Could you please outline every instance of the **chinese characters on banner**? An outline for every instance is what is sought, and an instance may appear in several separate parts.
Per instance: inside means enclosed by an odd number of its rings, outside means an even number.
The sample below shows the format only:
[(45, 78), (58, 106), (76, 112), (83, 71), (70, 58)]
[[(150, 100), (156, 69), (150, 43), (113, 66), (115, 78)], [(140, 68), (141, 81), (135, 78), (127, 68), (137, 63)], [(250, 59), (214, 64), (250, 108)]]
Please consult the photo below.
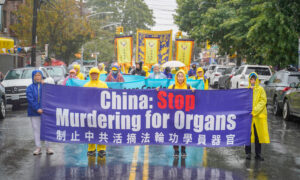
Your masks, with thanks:
[(159, 46), (160, 39), (158, 38), (144, 38), (145, 43), (145, 59), (144, 63), (147, 65), (152, 65), (158, 63)]
[(116, 50), (117, 54), (117, 58), (118, 64), (122, 64), (129, 63), (131, 64), (132, 58), (132, 37), (130, 36), (124, 36), (122, 37), (116, 37), (115, 40)]
[(191, 62), (193, 50), (194, 44), (194, 40), (190, 40), (176, 39), (176, 60), (179, 61), (183, 62), (186, 66), (187, 67), (189, 67)]
[(162, 64), (172, 59), (172, 30), (166, 31), (159, 31), (141, 30), (137, 30), (137, 34), (136, 51), (136, 61), (145, 61), (145, 38), (159, 38), (160, 40), (159, 44), (158, 63)]
[(41, 123), (41, 139), (49, 141), (65, 143), (86, 143), (116, 145), (149, 145), (153, 144), (162, 145), (190, 145), (206, 147), (214, 147), (241, 146), (250, 144), (250, 139), (252, 103), (252, 89), (243, 89), (212, 91), (173, 90), (169, 89), (160, 91), (152, 90), (136, 90), (108, 89), (60, 86), (45, 84), (43, 85), (42, 100), (42, 107), (44, 111)]

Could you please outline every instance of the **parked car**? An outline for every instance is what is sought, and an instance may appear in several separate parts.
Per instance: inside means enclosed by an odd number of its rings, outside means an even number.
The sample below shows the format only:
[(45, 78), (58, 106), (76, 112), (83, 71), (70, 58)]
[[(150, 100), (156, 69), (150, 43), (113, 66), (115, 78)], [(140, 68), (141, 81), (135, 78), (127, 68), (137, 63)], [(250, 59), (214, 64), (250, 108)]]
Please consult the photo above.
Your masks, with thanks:
[(300, 83), (296, 84), (297, 83), (292, 83), (289, 90), (286, 93), (284, 97), (283, 106), (283, 119), (286, 120), (290, 120), (292, 116), (300, 117)]
[(54, 80), (53, 79), (49, 74), (45, 67), (27, 67), (25, 68), (21, 68), (15, 69), (8, 71), (2, 83), (5, 88), (5, 89), (7, 104), (12, 104), (13, 106), (13, 110), (17, 109), (21, 104), (23, 104), (27, 103), (26, 93), (26, 89), (32, 82), (32, 72), (36, 69), (38, 69), (42, 71), (44, 78), (44, 82), (47, 83), (54, 84)]
[(213, 71), (213, 72), (210, 77), (210, 81), (209, 82), (211, 87), (217, 87), (218, 85), (219, 79), (224, 71), (229, 67), (219, 65), (215, 67)]
[(217, 65), (218, 64), (213, 64), (209, 65), (204, 75), (205, 75), (206, 78), (210, 81), (211, 76), (214, 70)]
[(0, 119), (4, 119), (6, 115), (6, 98), (5, 89), (1, 82), (0, 83)]
[(290, 89), (290, 85), (293, 83), (299, 84), (300, 74), (300, 72), (295, 72), (284, 70), (282, 70), (277, 72), (268, 80), (270, 81), (265, 81), (265, 85), (264, 88), (266, 92), (267, 96), (267, 104), (273, 106), (273, 111), (274, 115), (278, 115), (282, 112), (283, 104), (283, 100), (286, 92)]
[(55, 84), (59, 84), (59, 82), (63, 81), (67, 75), (67, 72), (65, 67), (63, 66), (47, 66), (45, 67), (50, 75), (54, 80)]
[(233, 76), (237, 69), (236, 67), (230, 67), (226, 69), (222, 74), (219, 79), (218, 88), (219, 89), (228, 89), (232, 88), (229, 86), (231, 85), (230, 80)]
[(247, 88), (249, 84), (248, 77), (251, 72), (256, 72), (262, 85), (264, 83), (264, 81), (269, 80), (272, 75), (272, 72), (269, 66), (259, 65), (242, 65), (237, 71), (231, 79), (231, 88)]
[(89, 77), (89, 73), (90, 69), (94, 67), (95, 66), (89, 65), (85, 65), (84, 67), (83, 65), (82, 72), (84, 75), (85, 79)]

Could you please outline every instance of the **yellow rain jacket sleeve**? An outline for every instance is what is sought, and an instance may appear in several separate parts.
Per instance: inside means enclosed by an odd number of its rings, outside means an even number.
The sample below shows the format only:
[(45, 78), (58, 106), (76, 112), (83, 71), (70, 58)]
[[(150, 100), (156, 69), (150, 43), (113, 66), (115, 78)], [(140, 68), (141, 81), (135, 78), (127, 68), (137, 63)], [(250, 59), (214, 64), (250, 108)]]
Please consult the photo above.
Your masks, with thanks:
[(78, 64), (76, 64), (73, 66), (77, 73), (76, 76), (79, 78), (77, 79), (84, 80), (85, 79), (84, 76), (80, 71), (80, 65)]
[[(187, 82), (186, 75), (184, 71), (185, 70), (180, 70), (176, 73), (175, 78), (175, 87), (173, 88), (174, 84), (171, 85), (167, 88), (169, 89), (188, 89), (187, 86)], [(178, 79), (177, 77), (179, 73), (183, 73), (184, 77), (184, 82), (181, 84), (178, 83)]]
[(107, 74), (107, 71), (105, 71), (105, 66), (106, 65), (102, 64), (101, 63), (102, 69), (100, 72), (100, 74)]
[(150, 69), (146, 66), (143, 66), (143, 70), (144, 70), (146, 74), (145, 77), (148, 77), (150, 75), (149, 70)]
[[(208, 90), (209, 88), (209, 84), (207, 79), (205, 79), (204, 75), (204, 71), (200, 66), (198, 69), (197, 67), (196, 76), (195, 75), (194, 80), (197, 80), (202, 79), (204, 82), (204, 90)], [(198, 72), (201, 72), (202, 70), (202, 76), (200, 77), (198, 76)]]
[[(255, 125), (257, 132), (259, 143), (270, 143), (269, 133), (268, 130), (267, 113), (266, 102), (267, 104), (267, 99), (265, 90), (259, 85), (259, 81), (258, 76), (255, 72), (254, 74), (256, 74), (256, 80), (255, 85), (253, 89), (253, 105), (252, 116), (251, 135), (251, 142), (254, 143), (255, 141), (254, 130), (253, 125)], [(249, 89), (251, 85), (250, 81), (250, 77), (254, 73), (250, 73), (249, 78)]]
[[(100, 73), (99, 69), (94, 67), (94, 68), (91, 69), (89, 73), (90, 81), (85, 84), (84, 87), (89, 87), (104, 88), (108, 88), (107, 84), (104, 82), (99, 80), (100, 74)], [(96, 149), (96, 145), (94, 144), (88, 144), (88, 151), (95, 151)], [(106, 150), (106, 145), (97, 145), (97, 151), (104, 150)], [(98, 73), (98, 75), (97, 80), (92, 80), (91, 75), (93, 73)]]

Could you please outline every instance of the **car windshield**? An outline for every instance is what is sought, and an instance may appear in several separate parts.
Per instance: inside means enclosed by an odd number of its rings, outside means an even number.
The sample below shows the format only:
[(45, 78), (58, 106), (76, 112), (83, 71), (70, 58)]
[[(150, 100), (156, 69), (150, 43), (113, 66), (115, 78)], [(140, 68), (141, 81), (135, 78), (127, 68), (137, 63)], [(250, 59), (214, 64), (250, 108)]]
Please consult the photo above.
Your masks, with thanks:
[(289, 75), (288, 82), (289, 80), (289, 84), (294, 83), (298, 84), (300, 81), (300, 74), (296, 75)]
[(268, 69), (270, 68), (262, 67), (248, 67), (246, 71), (246, 73), (247, 75), (253, 72), (255, 72), (259, 75), (270, 76), (271, 74), (270, 70)]
[(34, 69), (18, 69), (14, 70), (10, 70), (7, 74), (5, 78), (5, 80), (21, 79), (31, 79), (32, 77), (32, 72)]
[(62, 68), (58, 67), (48, 67), (47, 70), (50, 75), (50, 76), (54, 77), (55, 76), (60, 76), (58, 77), (63, 76), (64, 76), (64, 72)]
[(218, 68), (217, 71), (218, 72), (222, 73), (223, 72), (227, 69), (225, 68)]

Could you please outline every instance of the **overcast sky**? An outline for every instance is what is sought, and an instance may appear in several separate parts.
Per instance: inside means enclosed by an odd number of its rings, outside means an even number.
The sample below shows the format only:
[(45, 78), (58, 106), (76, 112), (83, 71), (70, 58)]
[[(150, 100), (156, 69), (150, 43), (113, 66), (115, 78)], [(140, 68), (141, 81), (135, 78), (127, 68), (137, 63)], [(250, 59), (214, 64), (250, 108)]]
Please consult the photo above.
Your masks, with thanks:
[(168, 30), (172, 29), (173, 31), (173, 38), (174, 36), (174, 35), (178, 30), (177, 24), (176, 26), (173, 19), (173, 14), (175, 14), (175, 10), (177, 7), (177, 5), (176, 0), (145, 0), (145, 1), (149, 7), (149, 8), (153, 10), (153, 14), (155, 19), (155, 25), (156, 26), (152, 27), (152, 30)]

